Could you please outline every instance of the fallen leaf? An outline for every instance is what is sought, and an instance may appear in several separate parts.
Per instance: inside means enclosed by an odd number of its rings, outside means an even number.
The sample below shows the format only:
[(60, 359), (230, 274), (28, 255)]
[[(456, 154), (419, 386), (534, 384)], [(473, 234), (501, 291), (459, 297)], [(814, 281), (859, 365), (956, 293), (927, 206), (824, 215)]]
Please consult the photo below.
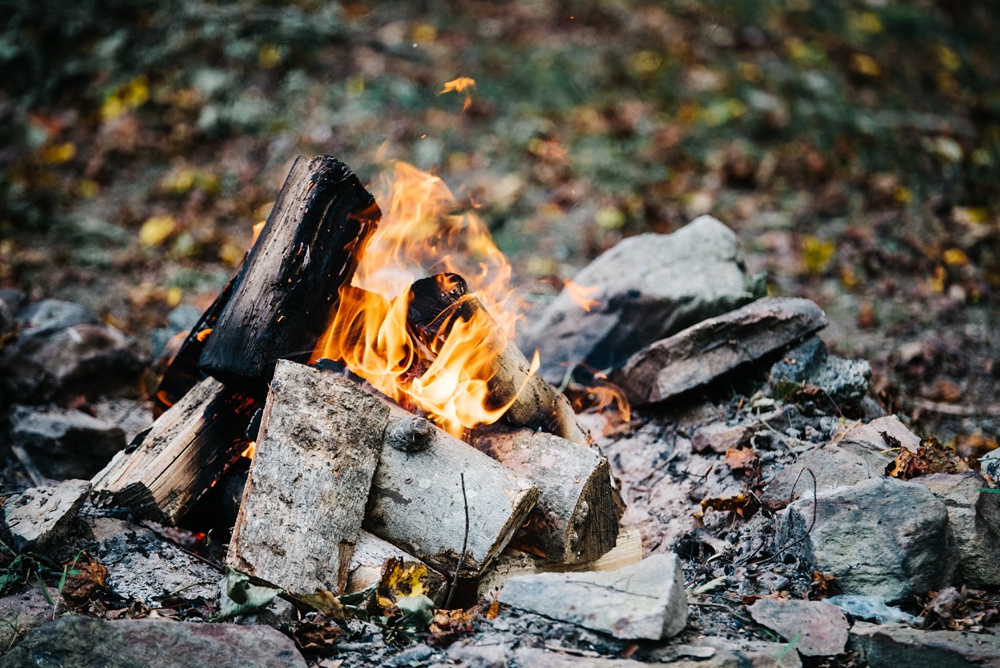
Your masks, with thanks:
[(67, 606), (72, 609), (81, 607), (94, 598), (97, 593), (104, 588), (108, 574), (107, 568), (94, 559), (87, 553), (83, 553), (79, 558), (65, 564), (66, 579), (61, 583), (60, 593)]

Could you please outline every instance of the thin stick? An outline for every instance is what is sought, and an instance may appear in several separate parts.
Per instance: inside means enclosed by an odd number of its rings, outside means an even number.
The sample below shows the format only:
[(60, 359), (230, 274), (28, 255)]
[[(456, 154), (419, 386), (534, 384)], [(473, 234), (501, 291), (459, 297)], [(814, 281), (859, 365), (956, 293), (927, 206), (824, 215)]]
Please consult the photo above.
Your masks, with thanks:
[(460, 476), (465, 516), (465, 526), (462, 550), (458, 560), (455, 572), (444, 607), (444, 609), (450, 609), (451, 602), (458, 583), (460, 573), (467, 546), (467, 542), (470, 526), (469, 511), (464, 480), (464, 471)]
[(49, 481), (41, 472), (37, 467), (25, 449), (20, 445), (13, 445), (10, 449), (35, 487), (45, 487)]

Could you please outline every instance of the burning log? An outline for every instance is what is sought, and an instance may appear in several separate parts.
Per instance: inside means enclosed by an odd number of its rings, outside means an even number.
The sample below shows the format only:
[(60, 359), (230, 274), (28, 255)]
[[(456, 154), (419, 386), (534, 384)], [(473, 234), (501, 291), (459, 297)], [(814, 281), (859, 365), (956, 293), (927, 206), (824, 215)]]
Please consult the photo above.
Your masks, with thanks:
[(210, 486), (220, 477), (239, 454), (239, 447), (245, 445), (246, 431), (258, 403), (254, 397), (234, 392), (218, 381), (210, 378), (200, 382), (154, 422), (151, 428), (113, 458), (104, 469), (92, 479), (95, 505), (126, 507), (137, 516), (164, 524), (175, 524)]
[(493, 408), (510, 404), (503, 417), (511, 425), (544, 430), (578, 444), (587, 445), (588, 439), (577, 423), (574, 411), (567, 398), (538, 375), (536, 371), (513, 342), (502, 336), (492, 318), (474, 294), (468, 294), (467, 284), (461, 276), (448, 273), (417, 280), (411, 287), (407, 321), (417, 338), (432, 352), (436, 352), (445, 340), (457, 321), (469, 322), (475, 319), (484, 322), (489, 334), (481, 343), (492, 354), (493, 366), (488, 375), (489, 400)]
[(541, 490), (538, 502), (527, 521), (511, 542), (515, 547), (542, 556), (548, 560), (569, 564), (594, 561), (615, 547), (619, 521), (624, 511), (624, 504), (613, 484), (608, 461), (593, 450), (550, 434), (523, 429), (508, 431), (494, 428), (477, 434), (473, 443), (477, 449), (531, 480)]
[(226, 303), (200, 357), (200, 367), (223, 381), (237, 380), (259, 384), (268, 382), (278, 358), (306, 360), (323, 331), (342, 285), (349, 284), (360, 257), (381, 215), (376, 203), (348, 167), (331, 157), (298, 158), (289, 173), (265, 226), (236, 277), (232, 295)]
[[(464, 577), (475, 577), (500, 553), (534, 507), (540, 491), (531, 482), (437, 427), (426, 423), (431, 433), (424, 436), (421, 450), (406, 451), (388, 443), (383, 446), (381, 460), (375, 472), (363, 527), (445, 573), (453, 573), (456, 569), (464, 544), (466, 548), (461, 570)], [(412, 415), (393, 406), (388, 433), (398, 431), (393, 423), (411, 420)], [(467, 494), (463, 497), (459, 473), (464, 473)], [(470, 521), (467, 541), (465, 534), (466, 504)]]
[(378, 459), (389, 411), (387, 407), (349, 381), (299, 364), (282, 360), (277, 364), (261, 423), (260, 433), (226, 561), (238, 570), (270, 582), (295, 594), (306, 594), (321, 590), (342, 594), (347, 587), (349, 568), (364, 515), (365, 491), (369, 489)]

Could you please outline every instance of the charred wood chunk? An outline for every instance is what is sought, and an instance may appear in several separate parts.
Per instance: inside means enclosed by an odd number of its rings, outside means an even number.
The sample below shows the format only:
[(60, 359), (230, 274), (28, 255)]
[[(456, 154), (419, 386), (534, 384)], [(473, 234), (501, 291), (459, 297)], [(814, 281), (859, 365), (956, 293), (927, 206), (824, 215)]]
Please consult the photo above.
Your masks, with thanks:
[(330, 156), (296, 160), (262, 232), (236, 277), (232, 296), (223, 309), (200, 357), (200, 367), (219, 379), (260, 385), (271, 379), (276, 361), (283, 358), (306, 362), (326, 327), (340, 287), (349, 284), (365, 247), (382, 214), (374, 200), (347, 166)]

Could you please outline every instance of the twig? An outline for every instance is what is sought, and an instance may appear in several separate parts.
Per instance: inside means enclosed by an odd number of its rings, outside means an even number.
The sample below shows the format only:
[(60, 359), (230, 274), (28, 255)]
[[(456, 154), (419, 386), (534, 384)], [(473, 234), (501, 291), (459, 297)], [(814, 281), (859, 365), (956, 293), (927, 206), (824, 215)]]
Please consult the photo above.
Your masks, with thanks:
[(455, 572), (444, 607), (446, 609), (450, 609), (451, 604), (454, 593), (457, 587), (462, 565), (467, 547), (467, 542), (470, 526), (469, 511), (464, 480), (464, 471), (460, 475), (465, 517), (465, 526), (461, 553), (459, 556)]
[(793, 547), (807, 538), (811, 533), (817, 521), (818, 513), (818, 488), (817, 479), (811, 469), (807, 468), (803, 468), (799, 473), (793, 485), (790, 493), (790, 497), (794, 498), (795, 489), (799, 480), (804, 472), (808, 472), (812, 478), (814, 495), (813, 506), (812, 520), (810, 525), (803, 535), (789, 543), (772, 555), (762, 559), (749, 562), (756, 564), (764, 563), (783, 554)]
[(32, 482), (35, 487), (43, 487), (47, 485), (49, 481), (41, 472), (34, 463), (22, 445), (12, 445), (11, 450)]

